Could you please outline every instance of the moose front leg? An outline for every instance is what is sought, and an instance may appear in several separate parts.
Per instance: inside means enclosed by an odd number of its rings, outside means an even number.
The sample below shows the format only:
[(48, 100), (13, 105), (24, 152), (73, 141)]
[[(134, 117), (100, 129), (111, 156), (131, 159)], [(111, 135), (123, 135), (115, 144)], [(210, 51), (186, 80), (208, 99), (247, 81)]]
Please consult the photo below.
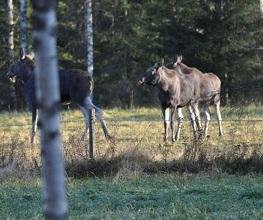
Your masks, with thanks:
[(182, 108), (177, 108), (177, 120), (178, 122), (176, 136), (176, 140), (179, 140), (182, 126), (183, 120)]
[(194, 103), (191, 107), (193, 108), (193, 111), (195, 116), (197, 127), (199, 133), (198, 135), (199, 137), (202, 136), (202, 129), (201, 122), (200, 113), (198, 107), (198, 103)]
[(190, 119), (192, 127), (194, 140), (196, 137), (197, 139), (197, 130), (196, 126), (195, 115), (193, 110), (190, 104), (188, 107), (188, 108)]
[(174, 121), (175, 113), (175, 108), (171, 108), (170, 111), (171, 111), (170, 114), (170, 120), (171, 126), (170, 124), (171, 128), (172, 140), (172, 142), (175, 142), (176, 138), (175, 137), (175, 125)]
[(162, 108), (163, 117), (164, 127), (164, 141), (166, 142), (168, 140), (168, 136), (170, 124), (170, 109), (168, 108)]

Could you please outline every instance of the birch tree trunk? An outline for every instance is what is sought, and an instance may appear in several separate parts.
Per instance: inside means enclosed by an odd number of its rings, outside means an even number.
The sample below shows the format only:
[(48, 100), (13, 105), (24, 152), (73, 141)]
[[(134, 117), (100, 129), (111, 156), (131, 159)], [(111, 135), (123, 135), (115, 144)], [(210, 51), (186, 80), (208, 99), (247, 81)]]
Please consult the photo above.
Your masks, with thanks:
[(59, 114), (59, 108), (60, 104), (59, 95), (59, 84), (57, 71), (56, 32), (56, 15), (55, 11), (56, 1), (32, 0), (33, 12), (32, 18), (33, 26), (33, 38), (35, 53), (36, 53), (35, 57), (36, 67), (35, 71), (36, 77), (36, 86), (37, 90), (36, 94), (39, 106), (41, 145), (41, 149), (43, 173), (44, 212), (45, 219), (67, 219), (68, 215), (68, 207), (67, 207), (64, 171), (64, 163), (61, 148), (61, 144), (59, 128), (60, 119)]
[[(86, 32), (87, 52), (87, 70), (91, 77), (93, 77), (93, 31), (93, 24), (92, 5), (92, 0), (85, 0), (86, 12)], [(94, 139), (93, 114), (94, 114), (92, 109), (90, 109), (89, 112), (89, 137), (89, 156), (92, 160), (93, 159), (94, 153), (94, 149), (95, 143)], [(91, 92), (91, 99), (93, 99), (93, 95)]]
[(9, 26), (8, 41), (8, 50), (10, 62), (13, 63), (14, 59), (14, 26), (13, 9), (13, 0), (7, 0), (8, 10), (8, 22)]
[(90, 75), (93, 76), (93, 23), (92, 6), (92, 0), (86, 0), (85, 5), (86, 3), (86, 14), (87, 12), (86, 19), (86, 30), (87, 48), (87, 70)]
[[(20, 47), (21, 51), (25, 56), (28, 52), (27, 35), (27, 17), (26, 19), (27, 11), (27, 0), (20, 0)], [(23, 95), (24, 91), (23, 90), (22, 82), (20, 81), (16, 81), (14, 85), (15, 87), (15, 93), (17, 109), (23, 109), (26, 105)]]
[(20, 46), (23, 52), (26, 54), (28, 53), (27, 35), (27, 20), (26, 16), (27, 12), (27, 0), (20, 0)]
[(263, 16), (263, 0), (260, 0), (260, 11), (262, 18)]
[[(8, 52), (9, 64), (12, 64), (14, 61), (14, 18), (13, 11), (14, 9), (13, 0), (7, 0), (8, 14), (8, 23), (9, 27), (8, 32)], [(15, 107), (16, 111), (18, 108), (18, 104), (17, 100), (19, 99), (18, 97), (18, 93), (17, 84), (16, 82), (11, 88), (13, 96), (14, 109)]]

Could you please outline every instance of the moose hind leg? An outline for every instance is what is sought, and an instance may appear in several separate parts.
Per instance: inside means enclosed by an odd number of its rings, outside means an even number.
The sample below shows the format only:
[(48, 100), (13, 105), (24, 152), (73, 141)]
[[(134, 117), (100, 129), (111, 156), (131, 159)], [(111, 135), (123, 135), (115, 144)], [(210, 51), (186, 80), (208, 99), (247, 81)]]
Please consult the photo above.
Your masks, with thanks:
[(89, 127), (89, 118), (87, 109), (86, 109), (83, 107), (79, 105), (79, 107), (83, 114), (85, 121), (85, 128), (83, 133), (81, 137), (81, 141), (84, 141), (85, 140), (85, 136), (87, 135)]
[(34, 142), (34, 138), (36, 133), (37, 128), (38, 114), (38, 110), (34, 108), (32, 111), (32, 124), (31, 139), (31, 144), (35, 143)]
[(222, 121), (222, 119), (220, 109), (220, 102), (216, 102), (218, 103), (215, 103), (215, 106), (218, 123), (219, 129), (219, 136), (223, 136)]
[(84, 103), (85, 107), (87, 110), (90, 109), (94, 108), (95, 112), (95, 115), (96, 117), (99, 121), (103, 130), (105, 137), (107, 140), (112, 139), (112, 138), (109, 133), (105, 120), (103, 118), (103, 113), (101, 109), (94, 105), (89, 95), (85, 100)]
[(205, 120), (204, 135), (204, 137), (207, 137), (208, 133), (208, 130), (209, 122), (211, 119), (208, 105), (206, 105), (204, 106)]

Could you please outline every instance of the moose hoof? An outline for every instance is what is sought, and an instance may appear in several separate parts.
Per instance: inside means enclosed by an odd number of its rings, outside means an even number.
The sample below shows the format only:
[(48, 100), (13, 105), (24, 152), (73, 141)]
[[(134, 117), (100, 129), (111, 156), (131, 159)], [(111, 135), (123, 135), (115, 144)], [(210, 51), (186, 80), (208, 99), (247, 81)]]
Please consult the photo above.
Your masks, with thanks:
[(168, 140), (168, 137), (164, 137), (163, 140), (165, 142), (169, 141)]
[(85, 141), (86, 134), (83, 134), (81, 137), (80, 141), (82, 142)]

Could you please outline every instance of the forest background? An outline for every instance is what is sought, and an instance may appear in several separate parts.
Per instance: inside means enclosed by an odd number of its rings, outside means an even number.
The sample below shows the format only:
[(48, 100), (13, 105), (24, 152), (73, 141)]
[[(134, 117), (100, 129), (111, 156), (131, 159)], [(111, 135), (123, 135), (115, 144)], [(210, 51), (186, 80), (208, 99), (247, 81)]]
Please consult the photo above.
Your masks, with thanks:
[[(218, 75), (222, 81), (222, 98), (223, 104), (241, 105), (250, 104), (263, 104), (263, 72), (262, 68), (263, 52), (263, 20), (258, 0), (129, 0), (98, 0), (93, 2), (94, 54), (94, 73), (95, 87), (94, 96), (95, 102), (104, 107), (125, 107), (157, 105), (158, 101), (155, 90), (148, 88), (136, 88), (136, 78), (147, 68), (164, 57), (166, 63), (171, 62), (175, 54), (182, 54), (187, 65), (196, 67), (204, 72), (212, 72)], [(58, 19), (58, 43), (57, 41), (60, 68), (73, 68), (86, 69), (85, 5), (83, 0), (60, 0), (57, 7)], [(8, 12), (7, 1), (0, 1), (0, 10), (0, 110), (24, 110), (26, 105), (19, 88), (15, 91), (14, 86), (5, 76), (8, 67), (13, 61), (9, 55), (8, 34), (10, 27), (8, 20)], [(15, 60), (19, 59), (20, 39), (19, 0), (14, 0), (14, 48)], [(31, 4), (27, 3), (27, 32), (29, 51), (32, 50)]]

